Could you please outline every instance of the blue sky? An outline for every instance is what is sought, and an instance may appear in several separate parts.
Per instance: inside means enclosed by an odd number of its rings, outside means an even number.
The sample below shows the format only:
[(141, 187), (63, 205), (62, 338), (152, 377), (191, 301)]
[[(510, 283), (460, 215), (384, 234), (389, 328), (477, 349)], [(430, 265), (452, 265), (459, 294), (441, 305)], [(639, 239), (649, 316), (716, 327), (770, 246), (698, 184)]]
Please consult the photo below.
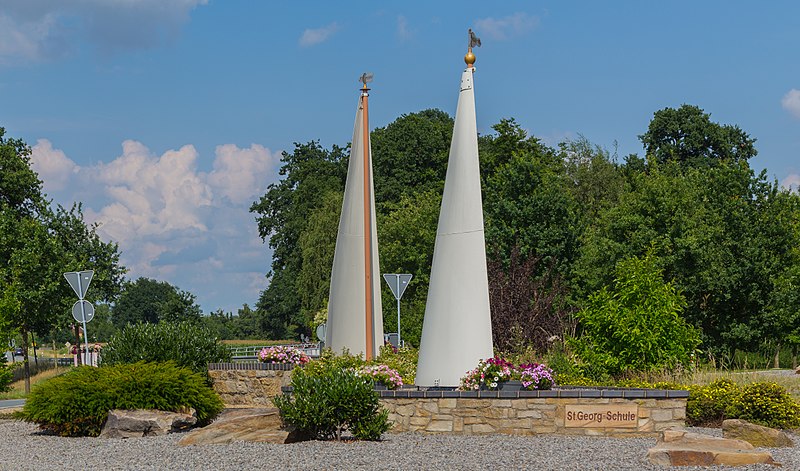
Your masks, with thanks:
[(476, 95), (479, 132), (486, 133), (503, 117), (513, 117), (527, 130), (551, 145), (581, 135), (621, 156), (642, 151), (639, 139), (656, 110), (688, 103), (700, 106), (719, 123), (736, 124), (757, 139), (759, 154), (750, 165), (796, 190), (800, 177), (800, 1), (559, 2), (555, 1), (367, 2), (271, 2), (232, 0), (0, 0), (0, 124), (9, 136), (25, 139), (34, 149), (33, 160), (48, 195), (61, 204), (83, 201), (87, 219), (99, 223), (101, 237), (118, 242), (131, 279), (142, 275), (167, 281), (195, 294), (205, 312), (253, 305), (268, 282), (269, 248), (261, 242), (249, 207), (278, 177), (280, 151), (292, 149), (293, 143), (319, 139), (324, 146), (347, 143), (351, 137), (360, 73), (373, 72), (370, 113), (372, 127), (384, 126), (403, 114), (434, 107), (454, 114), (469, 27), (476, 31), (483, 44), (477, 51)]

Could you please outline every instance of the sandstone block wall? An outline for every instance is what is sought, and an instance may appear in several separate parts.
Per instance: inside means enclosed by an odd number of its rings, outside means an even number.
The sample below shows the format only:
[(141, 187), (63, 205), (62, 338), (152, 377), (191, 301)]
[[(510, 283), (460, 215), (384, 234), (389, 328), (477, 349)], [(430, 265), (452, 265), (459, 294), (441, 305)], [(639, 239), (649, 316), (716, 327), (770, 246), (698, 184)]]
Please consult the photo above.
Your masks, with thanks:
[(233, 365), (231, 364), (211, 364), (209, 370), (209, 375), (213, 382), (213, 388), (220, 396), (226, 407), (273, 407), (272, 398), (281, 394), (281, 387), (290, 385), (291, 380), (291, 370), (278, 365), (279, 369), (266, 369), (273, 365), (259, 364), (250, 365), (251, 369), (228, 369), (220, 366)]
[[(422, 432), (475, 434), (498, 433), (519, 435), (558, 434), (616, 436), (649, 435), (674, 427), (684, 427), (686, 412), (686, 398), (660, 399), (585, 398), (552, 398), (382, 398), (380, 403), (390, 411), (389, 418), (394, 424), (392, 432), (418, 431)], [(565, 427), (565, 409), (568, 404), (577, 405), (625, 405), (636, 404), (638, 408), (637, 425), (633, 428), (603, 427)]]
[[(394, 423), (392, 432), (409, 432), (477, 434), (498, 433), (521, 435), (556, 434), (616, 436), (653, 435), (670, 428), (685, 426), (688, 391), (675, 391), (614, 388), (596, 390), (564, 389), (541, 391), (424, 391), (411, 388), (392, 391), (379, 391), (381, 404), (389, 411), (389, 420)], [(275, 365), (258, 363), (248, 364), (211, 364), (208, 371), (216, 390), (227, 407), (272, 407), (272, 398), (283, 393), (280, 388), (290, 385), (292, 368), (288, 365)], [(608, 422), (578, 426), (566, 420), (567, 410), (584, 407), (588, 410), (635, 410), (635, 418), (628, 427), (613, 426)]]

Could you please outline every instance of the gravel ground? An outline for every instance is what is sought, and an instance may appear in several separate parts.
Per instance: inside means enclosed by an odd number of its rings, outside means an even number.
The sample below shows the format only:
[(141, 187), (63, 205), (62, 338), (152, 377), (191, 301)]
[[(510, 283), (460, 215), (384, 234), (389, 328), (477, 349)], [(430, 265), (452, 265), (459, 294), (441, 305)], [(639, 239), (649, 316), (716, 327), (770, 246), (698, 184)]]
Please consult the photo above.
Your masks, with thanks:
[[(285, 445), (245, 443), (184, 447), (177, 445), (178, 435), (132, 439), (64, 438), (39, 434), (35, 425), (11, 420), (0, 420), (0, 470), (216, 470), (273, 469), (281, 470), (470, 469), (593, 470), (661, 470), (665, 468), (648, 464), (644, 458), (647, 450), (655, 444), (655, 438), (628, 438), (622, 439), (556, 436), (552, 435), (528, 437), (500, 435), (468, 436), (446, 435), (429, 435), (414, 433), (387, 434), (382, 442), (309, 442)], [(793, 435), (796, 447), (770, 450), (775, 460), (783, 464), (782, 470), (800, 470), (800, 437)], [(747, 470), (775, 470), (770, 465), (759, 465), (726, 469)], [(721, 436), (719, 429), (691, 429), (698, 432)], [(682, 470), (707, 469), (683, 467)]]

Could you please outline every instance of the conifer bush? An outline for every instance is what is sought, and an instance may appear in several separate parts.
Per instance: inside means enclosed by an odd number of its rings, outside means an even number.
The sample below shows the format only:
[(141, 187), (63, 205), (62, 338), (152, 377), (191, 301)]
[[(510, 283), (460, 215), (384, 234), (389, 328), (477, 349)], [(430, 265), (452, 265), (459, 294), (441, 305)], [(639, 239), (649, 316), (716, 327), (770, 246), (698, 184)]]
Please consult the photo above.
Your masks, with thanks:
[(38, 383), (33, 387), (20, 415), (21, 419), (39, 424), (41, 428), (61, 436), (98, 436), (111, 409), (153, 409), (176, 412), (194, 408), (200, 426), (207, 424), (222, 411), (224, 406), (220, 398), (207, 384), (205, 376), (179, 366), (172, 362), (162, 363), (140, 363), (95, 367), (83, 366), (72, 369), (66, 373)]

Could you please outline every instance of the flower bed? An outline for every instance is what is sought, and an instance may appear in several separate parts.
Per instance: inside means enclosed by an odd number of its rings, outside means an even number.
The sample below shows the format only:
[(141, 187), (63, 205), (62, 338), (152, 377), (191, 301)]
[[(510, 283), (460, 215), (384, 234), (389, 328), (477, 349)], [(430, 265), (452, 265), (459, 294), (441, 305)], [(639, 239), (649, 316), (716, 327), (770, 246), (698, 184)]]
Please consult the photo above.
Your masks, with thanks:
[(390, 368), (386, 365), (380, 364), (382, 365), (370, 365), (359, 368), (356, 372), (359, 375), (369, 377), (378, 385), (382, 385), (390, 390), (394, 390), (403, 386), (403, 382), (399, 374), (396, 370)]
[(259, 361), (266, 363), (289, 364), (299, 366), (309, 363), (310, 359), (303, 351), (293, 347), (285, 346), (276, 346), (272, 347), (264, 347), (258, 354)]
[(495, 357), (487, 359), (480, 360), (476, 368), (467, 372), (461, 380), (459, 389), (467, 391), (488, 390), (494, 390), (503, 389), (503, 385), (512, 380), (517, 380), (521, 382), (521, 388), (527, 390), (543, 390), (550, 389), (555, 383), (552, 370), (544, 365), (536, 363), (523, 364), (516, 366), (502, 358)]

